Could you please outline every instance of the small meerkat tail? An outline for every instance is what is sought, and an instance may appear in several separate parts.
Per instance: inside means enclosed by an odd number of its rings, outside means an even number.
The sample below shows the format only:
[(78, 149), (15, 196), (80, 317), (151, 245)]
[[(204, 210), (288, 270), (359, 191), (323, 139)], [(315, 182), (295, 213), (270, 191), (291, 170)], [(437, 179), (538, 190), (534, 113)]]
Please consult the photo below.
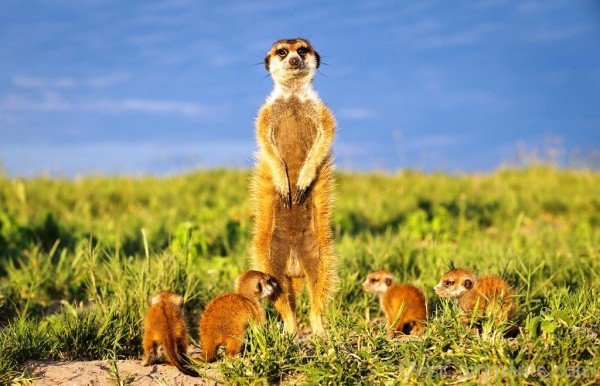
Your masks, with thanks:
[[(199, 373), (190, 367), (189, 363), (185, 363), (182, 359), (178, 350), (176, 344), (170, 336), (162, 343), (166, 353), (171, 363), (179, 369), (183, 373), (191, 376), (198, 377)], [(185, 355), (186, 361), (187, 362), (187, 355)]]
[(200, 360), (205, 363), (211, 363), (215, 361), (218, 347), (218, 344), (212, 340), (202, 339), (202, 352), (200, 355)]
[(406, 335), (420, 335), (424, 332), (425, 325), (422, 321), (418, 320), (411, 320), (404, 324), (403, 331)]

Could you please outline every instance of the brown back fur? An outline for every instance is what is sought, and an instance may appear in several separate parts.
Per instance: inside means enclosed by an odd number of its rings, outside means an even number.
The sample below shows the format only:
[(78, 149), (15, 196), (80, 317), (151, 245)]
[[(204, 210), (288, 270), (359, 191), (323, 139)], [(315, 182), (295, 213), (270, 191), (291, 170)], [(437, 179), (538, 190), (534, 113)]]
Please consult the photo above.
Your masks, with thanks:
[(480, 278), (472, 289), (458, 299), (458, 305), (460, 309), (470, 315), (475, 311), (478, 317), (491, 313), (494, 317), (496, 321), (505, 321), (514, 315), (515, 309), (514, 295), (508, 283), (496, 276), (491, 275)]
[(414, 335), (418, 335), (422, 333), (424, 329), (427, 316), (425, 297), (422, 292), (411, 284), (396, 284), (389, 287), (387, 291), (381, 295), (381, 305), (387, 318), (387, 325), (390, 331), (390, 336), (394, 333), (400, 333)]
[(278, 285), (269, 275), (258, 271), (246, 271), (239, 276), (236, 283), (236, 292), (218, 296), (207, 305), (199, 323), (199, 329), (203, 352), (203, 359), (207, 362), (214, 362), (219, 345), (226, 344), (225, 352), (226, 356), (237, 356), (242, 346), (245, 331), (251, 320), (258, 323), (264, 322), (264, 311), (259, 301), (263, 297), (271, 295)]
[(187, 330), (184, 320), (181, 302), (181, 298), (177, 295), (169, 292), (161, 292), (153, 298), (153, 303), (147, 311), (144, 321), (144, 329), (143, 346), (145, 354), (145, 358), (144, 365), (150, 365), (157, 359), (157, 346), (162, 346), (165, 351), (170, 362), (174, 365), (181, 371), (186, 374), (194, 376), (198, 376), (197, 372), (189, 367), (187, 355)]

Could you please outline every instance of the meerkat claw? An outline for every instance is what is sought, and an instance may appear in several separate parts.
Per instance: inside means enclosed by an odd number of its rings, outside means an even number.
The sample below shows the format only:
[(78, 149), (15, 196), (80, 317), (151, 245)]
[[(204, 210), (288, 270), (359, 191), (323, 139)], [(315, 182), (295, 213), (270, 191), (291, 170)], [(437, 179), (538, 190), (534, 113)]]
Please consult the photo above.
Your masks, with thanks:
[(298, 189), (294, 197), (294, 204), (299, 205), (303, 202), (306, 193), (306, 189)]
[(290, 194), (280, 194), (280, 196), (284, 204), (285, 209), (286, 208), (290, 208), (291, 206), (291, 199)]
[(294, 199), (294, 203), (297, 205), (299, 205), (303, 203), (307, 197), (310, 190), (310, 187), (309, 187), (302, 189), (298, 189)]

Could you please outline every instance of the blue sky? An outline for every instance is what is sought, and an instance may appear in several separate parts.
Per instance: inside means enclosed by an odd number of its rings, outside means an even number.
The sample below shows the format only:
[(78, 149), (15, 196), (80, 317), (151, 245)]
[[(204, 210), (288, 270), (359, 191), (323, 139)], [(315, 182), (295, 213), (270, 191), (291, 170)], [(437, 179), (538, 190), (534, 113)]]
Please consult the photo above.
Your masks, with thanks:
[(335, 113), (339, 126), (335, 147), (336, 162), (340, 169), (369, 170), (395, 170), (409, 168), (455, 172), (488, 171), (513, 160), (520, 150), (561, 148), (563, 157), (596, 155), (600, 147), (600, 5), (591, 1), (526, 0), (513, 2), (500, 0), (395, 2), (391, 1), (340, 2), (312, 1), (129, 1), (71, 0), (24, 1), (0, 0), (0, 152), (3, 168), (13, 175), (29, 176), (44, 173), (73, 176), (92, 173), (165, 174), (200, 167), (249, 167), (255, 150), (253, 122), (256, 112), (272, 86), (261, 63), (272, 42), (277, 38), (303, 36), (311, 40), (325, 62), (315, 80), (315, 87)]

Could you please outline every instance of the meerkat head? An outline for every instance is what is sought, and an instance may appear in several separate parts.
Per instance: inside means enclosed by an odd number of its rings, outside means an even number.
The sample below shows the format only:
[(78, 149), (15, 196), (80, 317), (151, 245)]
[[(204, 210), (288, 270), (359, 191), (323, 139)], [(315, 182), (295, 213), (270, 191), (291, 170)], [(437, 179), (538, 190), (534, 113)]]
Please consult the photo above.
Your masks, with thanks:
[(180, 296), (171, 292), (165, 291), (163, 291), (159, 293), (152, 297), (150, 301), (151, 305), (154, 305), (160, 302), (166, 302), (171, 303), (177, 306), (181, 307), (183, 303), (183, 298)]
[(442, 276), (439, 283), (435, 286), (433, 288), (436, 294), (441, 297), (458, 298), (474, 287), (477, 281), (475, 273), (473, 271), (466, 269), (453, 269)]
[(363, 289), (367, 292), (379, 294), (382, 294), (386, 292), (390, 286), (394, 284), (395, 280), (394, 276), (388, 271), (384, 270), (379, 270), (368, 274), (365, 280), (362, 284)]
[(288, 86), (297, 83), (304, 83), (311, 82), (320, 64), (320, 59), (319, 55), (314, 49), (308, 40), (300, 38), (294, 39), (283, 39), (275, 42), (268, 53), (265, 58), (265, 67), (276, 83)]
[(274, 294), (278, 287), (278, 285), (275, 279), (269, 275), (263, 272), (250, 270), (243, 273), (239, 276), (236, 282), (236, 292), (251, 297), (260, 299), (268, 297)]

